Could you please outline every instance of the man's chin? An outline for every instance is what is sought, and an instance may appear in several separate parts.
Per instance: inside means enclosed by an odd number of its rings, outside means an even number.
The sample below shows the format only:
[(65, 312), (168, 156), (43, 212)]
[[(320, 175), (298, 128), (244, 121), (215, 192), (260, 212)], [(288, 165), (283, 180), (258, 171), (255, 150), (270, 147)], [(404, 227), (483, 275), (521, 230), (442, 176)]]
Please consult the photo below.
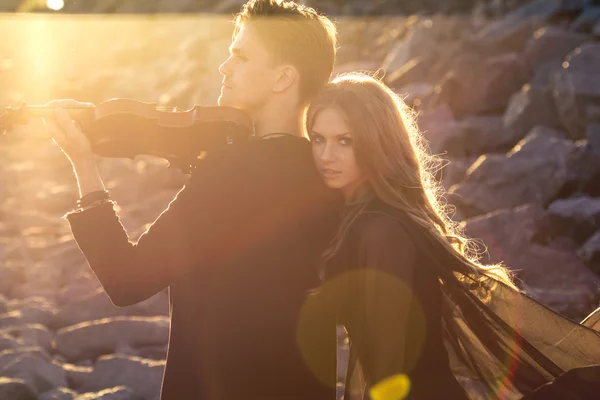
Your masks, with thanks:
[(241, 109), (236, 103), (233, 99), (228, 96), (221, 94), (218, 99), (218, 105), (220, 106), (227, 107), (231, 107)]
[(230, 106), (229, 102), (227, 98), (222, 94), (218, 97), (217, 104), (220, 106)]

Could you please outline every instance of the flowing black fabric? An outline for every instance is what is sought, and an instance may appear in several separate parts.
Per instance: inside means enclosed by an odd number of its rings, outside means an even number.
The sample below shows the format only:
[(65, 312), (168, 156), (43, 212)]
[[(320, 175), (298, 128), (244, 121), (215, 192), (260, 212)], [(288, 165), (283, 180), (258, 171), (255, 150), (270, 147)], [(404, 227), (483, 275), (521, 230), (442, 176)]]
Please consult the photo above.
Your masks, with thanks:
[[(502, 282), (490, 277), (474, 277), (455, 260), (441, 251), (433, 251), (433, 264), (443, 283), (444, 309), (442, 316), (446, 330), (445, 337), (453, 371), (471, 392), (481, 394), (472, 398), (496, 399), (540, 398), (551, 399), (592, 399), (600, 397), (600, 381), (598, 375), (600, 360), (600, 334), (594, 328), (596, 318), (592, 317), (578, 323), (552, 310), (522, 292), (514, 290)], [(415, 241), (422, 248), (436, 249), (436, 243), (430, 235), (422, 234), (423, 239)], [(582, 366), (586, 372), (578, 376), (574, 370), (582, 371)], [(450, 269), (449, 265), (457, 265)]]
[[(468, 267), (448, 253), (434, 237), (405, 214), (379, 203), (370, 206), (365, 212), (384, 215), (400, 223), (410, 235), (396, 234), (396, 247), (404, 249), (411, 245), (419, 255), (418, 269), (427, 269), (437, 277), (441, 292), (439, 314), (433, 317), (441, 319), (441, 328), (448, 362), (455, 378), (466, 390), (470, 399), (600, 399), (600, 334), (595, 330), (600, 320), (600, 310), (594, 313), (579, 324), (543, 305), (524, 293), (516, 290), (491, 277), (474, 276)], [(380, 376), (374, 376), (373, 371), (379, 370), (389, 374), (403, 371), (395, 366), (386, 370), (385, 363), (389, 363), (388, 356), (376, 361), (371, 355), (364, 361), (365, 350), (360, 338), (348, 330), (352, 348), (346, 394), (346, 399), (368, 397), (368, 389)], [(439, 371), (431, 370), (428, 376), (430, 386), (438, 386), (438, 394), (433, 397), (415, 394), (411, 399), (440, 398), (460, 398), (460, 394), (452, 395), (452, 382), (444, 380)], [(394, 349), (398, 346), (394, 341), (411, 340), (403, 331), (399, 331), (395, 338), (388, 333), (378, 335), (377, 340), (384, 341), (378, 347)], [(397, 256), (398, 271), (406, 268), (412, 261)], [(362, 309), (353, 307), (354, 313), (379, 313), (377, 309)], [(428, 384), (422, 383), (418, 390), (424, 394)], [(395, 329), (392, 324), (380, 329)], [(411, 379), (420, 372), (411, 371)], [(354, 321), (362, 321), (357, 314)], [(358, 298), (363, 299), (354, 287)], [(445, 357), (438, 356), (441, 363)], [(416, 282), (412, 276), (409, 282)]]

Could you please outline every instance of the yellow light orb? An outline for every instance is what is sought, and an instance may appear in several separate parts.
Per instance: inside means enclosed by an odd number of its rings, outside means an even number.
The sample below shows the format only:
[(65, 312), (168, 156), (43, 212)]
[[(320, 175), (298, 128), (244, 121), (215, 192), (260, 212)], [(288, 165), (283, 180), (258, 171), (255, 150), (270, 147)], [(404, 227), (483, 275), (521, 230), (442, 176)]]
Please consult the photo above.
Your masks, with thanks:
[(369, 393), (372, 400), (400, 400), (405, 398), (410, 391), (410, 381), (407, 375), (399, 374), (385, 379), (379, 382), (371, 388)]
[(62, 0), (47, 0), (46, 3), (47, 8), (51, 9), (52, 10), (57, 11), (61, 10), (64, 6), (64, 1)]

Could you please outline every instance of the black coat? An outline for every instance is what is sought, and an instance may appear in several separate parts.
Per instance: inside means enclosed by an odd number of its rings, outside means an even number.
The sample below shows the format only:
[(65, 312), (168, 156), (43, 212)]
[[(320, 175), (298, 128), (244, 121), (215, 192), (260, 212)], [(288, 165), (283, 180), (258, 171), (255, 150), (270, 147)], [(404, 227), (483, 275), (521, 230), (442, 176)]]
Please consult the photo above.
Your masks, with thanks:
[(318, 286), (317, 261), (337, 228), (340, 203), (339, 193), (325, 187), (313, 163), (310, 144), (305, 138), (284, 136), (235, 145), (228, 152), (204, 159), (169, 206), (135, 244), (130, 241), (111, 203), (84, 211), (66, 214), (76, 241), (108, 295), (116, 306), (124, 307), (141, 301), (169, 287), (171, 325), (168, 355), (162, 388), (162, 400), (305, 399), (334, 399), (335, 388), (319, 381), (307, 365), (297, 341), (299, 317), (308, 291)]

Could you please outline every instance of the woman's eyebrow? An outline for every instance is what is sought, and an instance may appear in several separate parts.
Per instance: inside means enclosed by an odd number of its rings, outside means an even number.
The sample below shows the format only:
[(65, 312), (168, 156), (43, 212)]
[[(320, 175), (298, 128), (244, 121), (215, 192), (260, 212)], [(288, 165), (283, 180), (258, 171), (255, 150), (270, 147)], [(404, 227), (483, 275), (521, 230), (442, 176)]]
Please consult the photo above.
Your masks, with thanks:
[[(343, 133), (339, 133), (341, 134), (334, 135), (334, 137), (341, 137), (348, 136), (352, 134), (352, 132), (345, 132)], [(323, 136), (324, 136), (323, 134), (313, 130), (311, 130), (312, 134)]]

